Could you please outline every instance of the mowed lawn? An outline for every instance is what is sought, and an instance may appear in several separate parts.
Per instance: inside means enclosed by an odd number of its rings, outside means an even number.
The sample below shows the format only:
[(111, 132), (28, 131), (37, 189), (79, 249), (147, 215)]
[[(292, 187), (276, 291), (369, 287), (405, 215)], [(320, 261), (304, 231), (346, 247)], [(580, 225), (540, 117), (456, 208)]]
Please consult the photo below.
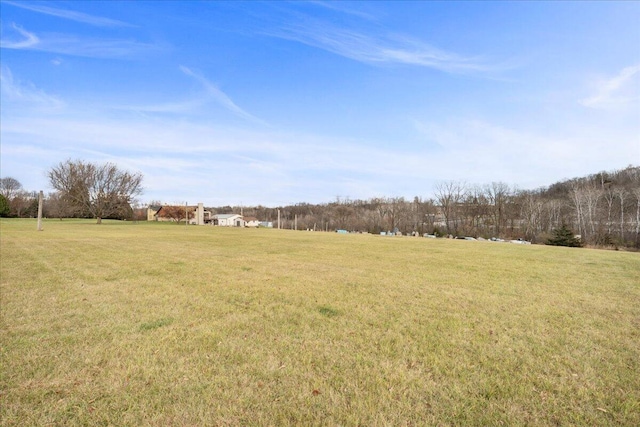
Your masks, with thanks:
[(640, 425), (640, 253), (464, 241), (258, 229), (229, 229), (168, 224), (47, 220), (39, 233), (34, 220), (1, 220), (1, 353), (0, 408), (2, 426), (83, 425), (267, 426), (540, 425)]

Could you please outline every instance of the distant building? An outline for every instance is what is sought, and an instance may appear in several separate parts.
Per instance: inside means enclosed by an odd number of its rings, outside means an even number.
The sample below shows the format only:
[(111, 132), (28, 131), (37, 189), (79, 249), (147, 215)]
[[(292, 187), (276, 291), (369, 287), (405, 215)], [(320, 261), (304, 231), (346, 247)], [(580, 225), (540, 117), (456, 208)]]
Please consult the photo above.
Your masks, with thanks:
[(156, 216), (161, 207), (160, 205), (149, 205), (147, 209), (147, 221), (156, 221), (158, 220), (157, 216)]
[(217, 214), (213, 215), (209, 210), (205, 210), (201, 202), (196, 206), (164, 205), (148, 205), (146, 214), (148, 221), (184, 222), (187, 215), (188, 217), (188, 223), (196, 225), (203, 225), (207, 224), (216, 226), (231, 227), (264, 227), (273, 228), (273, 222), (262, 222), (254, 217), (246, 217), (236, 214)]
[(236, 214), (217, 214), (212, 216), (212, 224), (216, 226), (237, 227), (245, 227), (243, 216)]
[(258, 227), (260, 226), (260, 222), (257, 218), (253, 217), (244, 217), (244, 226), (247, 227)]
[(196, 206), (164, 205), (159, 207), (155, 206), (148, 206), (147, 216), (148, 220), (153, 221), (184, 222), (187, 217), (189, 224), (202, 225), (210, 221), (211, 216), (211, 212), (204, 209), (203, 204), (200, 203)]

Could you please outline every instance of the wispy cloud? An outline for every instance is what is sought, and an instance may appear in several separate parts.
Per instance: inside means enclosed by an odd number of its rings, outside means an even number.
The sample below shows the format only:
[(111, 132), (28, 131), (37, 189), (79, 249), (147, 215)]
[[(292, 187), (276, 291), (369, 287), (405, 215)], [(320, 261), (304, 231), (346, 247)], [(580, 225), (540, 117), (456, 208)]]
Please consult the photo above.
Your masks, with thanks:
[(432, 68), (448, 72), (476, 72), (491, 71), (499, 67), (488, 64), (481, 57), (469, 57), (442, 50), (410, 37), (396, 34), (380, 35), (369, 35), (362, 31), (338, 27), (328, 23), (308, 19), (299, 23), (283, 25), (280, 29), (267, 33), (272, 36), (294, 41), (318, 48), (360, 62), (372, 64), (404, 64)]
[(36, 46), (37, 49), (54, 53), (85, 57), (100, 58), (137, 58), (141, 55), (161, 49), (157, 45), (129, 40), (123, 40), (113, 39), (109, 40), (97, 39), (84, 39), (71, 36), (58, 36), (47, 39), (43, 39), (40, 45)]
[[(549, 184), (552, 180), (617, 166), (637, 152), (637, 142), (606, 131), (606, 138), (589, 128), (577, 134), (544, 135), (477, 120), (454, 119), (435, 122), (415, 122), (415, 128), (423, 138), (435, 144), (407, 150), (391, 145), (374, 146), (371, 141), (272, 129), (245, 130), (185, 117), (136, 117), (106, 114), (99, 106), (70, 105), (60, 114), (37, 114), (27, 108), (17, 108), (13, 101), (2, 96), (2, 111), (11, 117), (1, 122), (2, 159), (6, 174), (17, 174), (17, 165), (33, 162), (31, 152), (39, 154), (38, 160), (44, 170), (58, 159), (79, 157), (94, 161), (114, 161), (128, 168), (135, 168), (145, 175), (146, 199), (202, 201), (210, 205), (237, 204), (243, 200), (267, 205), (301, 202), (323, 202), (338, 194), (361, 198), (382, 194), (409, 196), (424, 195), (432, 179), (464, 179), (479, 183), (503, 180), (529, 188)], [(225, 182), (235, 182), (233, 187), (221, 184), (213, 176), (225, 176)], [(609, 150), (613, 140), (618, 150)]]
[[(587, 107), (596, 108), (610, 108), (623, 106), (633, 102), (640, 101), (640, 63), (639, 64), (623, 68), (616, 76), (607, 79), (603, 79), (596, 84), (595, 94), (588, 98), (581, 100), (581, 104)], [(635, 91), (626, 89), (632, 89), (634, 81), (636, 85)]]
[(28, 31), (13, 23), (12, 27), (22, 39), (18, 40), (8, 39), (4, 37), (0, 43), (0, 47), (9, 49), (42, 51), (67, 55), (96, 58), (137, 58), (144, 54), (162, 49), (162, 46), (130, 40), (110, 39), (81, 38), (76, 36), (53, 33), (48, 33), (37, 35)]
[(27, 49), (32, 48), (38, 44), (40, 40), (36, 35), (25, 30), (21, 27), (12, 22), (11, 27), (22, 37), (20, 40), (16, 40), (6, 39), (4, 36), (0, 41), (0, 48), (17, 49)]
[(203, 106), (208, 100), (204, 98), (172, 102), (163, 102), (155, 104), (135, 105), (117, 105), (110, 107), (115, 110), (139, 112), (140, 113), (158, 113), (162, 114), (167, 113), (187, 113), (195, 110)]
[(433, 175), (441, 179), (465, 179), (477, 182), (489, 182), (497, 178), (529, 188), (550, 184), (553, 180), (587, 174), (591, 171), (618, 167), (638, 155), (637, 140), (629, 139), (625, 130), (615, 131), (608, 129), (604, 132), (596, 125), (585, 124), (562, 132), (528, 131), (482, 120), (460, 118), (437, 122), (415, 122), (414, 127), (427, 141), (440, 147), (435, 155), (441, 161), (434, 168)]
[(35, 12), (48, 15), (96, 26), (105, 27), (132, 27), (133, 25), (125, 22), (108, 18), (97, 16), (71, 10), (55, 8), (47, 6), (32, 4), (24, 2), (3, 1), (3, 4), (9, 5)]
[[(48, 119), (28, 117), (16, 118), (2, 128), (4, 162), (12, 163), (29, 155), (25, 151), (38, 151), (40, 146), (55, 147), (42, 161), (46, 165), (59, 159), (79, 157), (99, 162), (116, 160), (120, 164), (140, 170), (145, 176), (146, 198), (168, 200), (197, 198), (212, 205), (223, 203), (237, 203), (242, 200), (266, 204), (306, 201), (323, 201), (345, 191), (352, 197), (365, 197), (371, 194), (353, 192), (367, 180), (366, 187), (385, 193), (396, 191), (392, 186), (397, 177), (411, 177), (410, 182), (417, 182), (425, 178), (424, 164), (412, 153), (399, 153), (394, 150), (366, 148), (354, 141), (340, 138), (329, 141), (320, 136), (281, 132), (249, 132), (236, 129), (226, 129), (190, 121), (168, 121), (108, 119), (95, 114), (80, 120), (70, 113), (62, 117)], [(234, 182), (234, 186), (221, 185), (215, 176), (225, 176), (225, 182)], [(367, 152), (367, 162), (361, 162), (363, 152)], [(350, 182), (350, 190), (344, 187), (344, 182)]]
[(178, 68), (185, 74), (195, 79), (203, 85), (209, 95), (219, 104), (228, 110), (241, 117), (257, 123), (266, 124), (264, 121), (256, 117), (245, 111), (237, 105), (222, 91), (200, 74), (191, 70), (187, 67), (182, 65)]
[(310, 1), (305, 4), (317, 6), (330, 10), (345, 14), (355, 16), (367, 20), (371, 21), (375, 21), (376, 19), (373, 15), (357, 10), (351, 8), (345, 7), (343, 3), (339, 2), (331, 1)]
[(11, 71), (7, 66), (0, 67), (0, 92), (2, 96), (3, 109), (9, 105), (23, 108), (27, 107), (33, 109), (42, 110), (46, 110), (50, 112), (58, 112), (66, 105), (62, 100), (55, 96), (50, 95), (30, 84), (24, 84), (15, 80)]

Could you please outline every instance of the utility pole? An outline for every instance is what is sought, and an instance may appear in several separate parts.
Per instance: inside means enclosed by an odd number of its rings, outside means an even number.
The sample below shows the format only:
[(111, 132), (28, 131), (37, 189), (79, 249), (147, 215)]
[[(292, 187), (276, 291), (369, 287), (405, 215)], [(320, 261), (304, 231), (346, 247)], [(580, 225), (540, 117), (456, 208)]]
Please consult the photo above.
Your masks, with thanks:
[(42, 225), (42, 221), (43, 201), (43, 193), (42, 189), (39, 193), (38, 202), (38, 213), (37, 228), (38, 232), (43, 230)]

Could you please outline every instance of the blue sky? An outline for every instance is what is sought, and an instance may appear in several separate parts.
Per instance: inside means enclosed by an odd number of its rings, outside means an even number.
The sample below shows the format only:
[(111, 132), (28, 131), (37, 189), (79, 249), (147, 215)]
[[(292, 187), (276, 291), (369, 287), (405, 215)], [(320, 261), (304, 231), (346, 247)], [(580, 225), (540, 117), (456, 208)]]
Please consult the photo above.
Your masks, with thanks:
[(563, 179), (640, 163), (640, 2), (159, 2), (1, 1), (1, 175), (17, 178), (27, 190), (50, 190), (45, 171), (67, 158), (113, 163), (145, 176), (143, 202), (264, 205), (271, 206), (301, 202), (321, 203), (348, 197), (352, 199), (380, 196), (431, 197), (436, 181), (461, 180), (475, 185), (500, 181), (525, 189), (548, 185)]

